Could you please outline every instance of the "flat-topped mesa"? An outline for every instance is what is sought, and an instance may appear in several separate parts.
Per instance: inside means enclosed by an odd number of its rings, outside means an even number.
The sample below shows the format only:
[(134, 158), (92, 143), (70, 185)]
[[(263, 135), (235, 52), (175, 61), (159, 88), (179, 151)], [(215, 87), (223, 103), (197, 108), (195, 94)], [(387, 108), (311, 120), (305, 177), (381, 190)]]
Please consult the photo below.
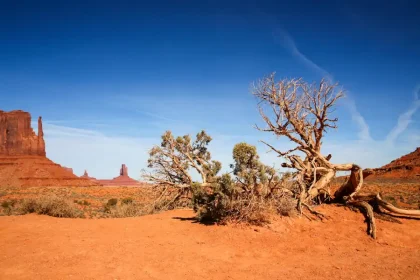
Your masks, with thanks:
[(43, 137), (42, 118), (39, 116), (38, 123), (38, 134), (37, 136), (31, 126), (31, 115), (27, 112), (17, 110), (9, 112), (0, 111), (0, 155), (9, 155), (13, 156), (20, 155), (36, 155), (46, 157), (45, 142)]

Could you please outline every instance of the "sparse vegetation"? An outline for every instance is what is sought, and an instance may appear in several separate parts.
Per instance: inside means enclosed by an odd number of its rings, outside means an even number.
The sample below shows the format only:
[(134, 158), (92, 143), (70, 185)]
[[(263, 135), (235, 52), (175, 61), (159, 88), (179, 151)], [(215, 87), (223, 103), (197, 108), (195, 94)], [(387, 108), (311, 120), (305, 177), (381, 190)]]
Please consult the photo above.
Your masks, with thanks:
[[(330, 162), (332, 155), (323, 155), (321, 151), (324, 135), (328, 129), (337, 128), (337, 118), (331, 117), (336, 102), (344, 96), (344, 91), (338, 88), (338, 84), (332, 84), (325, 78), (318, 84), (309, 84), (301, 79), (287, 79), (276, 81), (273, 74), (261, 80), (252, 88), (252, 93), (259, 101), (259, 111), (267, 127), (256, 127), (259, 131), (269, 132), (278, 137), (286, 137), (297, 146), (284, 152), (263, 141), (271, 150), (288, 161), (281, 165), (294, 170), (290, 177), (280, 179), (276, 170), (261, 163), (254, 147), (245, 143), (238, 143), (233, 150), (233, 177), (229, 174), (217, 175), (221, 168), (221, 162), (212, 160), (207, 147), (212, 138), (203, 131), (198, 133), (193, 143), (189, 135), (175, 138), (169, 130), (163, 134), (161, 145), (151, 148), (148, 168), (152, 168), (152, 172), (144, 174), (144, 178), (156, 184), (161, 193), (158, 201), (168, 201), (168, 189), (176, 189), (169, 203), (175, 203), (181, 199), (191, 200), (198, 219), (202, 221), (209, 220), (222, 223), (229, 220), (258, 224), (268, 222), (267, 216), (275, 209), (277, 214), (289, 215), (294, 207), (299, 214), (324, 219), (325, 215), (315, 210), (314, 206), (322, 203), (334, 201), (363, 209), (369, 222), (369, 234), (376, 239), (376, 227), (372, 209), (378, 205), (390, 212), (407, 215), (420, 216), (418, 210), (404, 210), (384, 201), (379, 194), (361, 195), (360, 191), (363, 185), (364, 171), (356, 164), (334, 164)], [(330, 187), (338, 171), (349, 171), (350, 175), (341, 187), (336, 190), (333, 198), (330, 193)], [(193, 181), (190, 170), (196, 170), (201, 177), (201, 181)]]
[(275, 169), (264, 165), (259, 161), (256, 147), (245, 143), (240, 143), (235, 145), (233, 152), (233, 159), (235, 163), (231, 165), (235, 178), (229, 174), (225, 174), (217, 178), (217, 181), (209, 186), (203, 186), (199, 184), (193, 185), (193, 204), (199, 220), (203, 221), (212, 221), (221, 223), (230, 222), (243, 222), (258, 225), (269, 223), (271, 215), (277, 214), (284, 215), (291, 215), (295, 209), (291, 202), (295, 200), (291, 190), (285, 188), (287, 175), (281, 180)]
[[(181, 137), (174, 138), (170, 132), (166, 132), (162, 137), (162, 147), (155, 147), (150, 151), (149, 167), (154, 167), (154, 173), (145, 174), (145, 178), (151, 180), (157, 184), (156, 188), (161, 193), (154, 205), (163, 205), (168, 209), (175, 208), (174, 204), (187, 206), (192, 199), (192, 205), (197, 214), (199, 221), (224, 223), (229, 221), (256, 224), (268, 223), (270, 215), (275, 214), (290, 215), (294, 210), (290, 202), (295, 199), (291, 190), (284, 187), (286, 184), (285, 177), (281, 180), (277, 170), (261, 163), (255, 147), (246, 143), (240, 143), (236, 145), (233, 151), (234, 164), (231, 165), (234, 177), (229, 174), (217, 175), (222, 165), (216, 161), (212, 161), (207, 146), (211, 139), (203, 130), (197, 136), (197, 140), (193, 143), (188, 135)], [(189, 172), (190, 168), (195, 169), (201, 176), (201, 182), (194, 182)], [(286, 203), (280, 206), (279, 203)]]
[[(231, 172), (220, 175), (221, 163), (213, 159), (209, 150), (209, 143), (213, 140), (204, 130), (197, 133), (194, 139), (187, 135), (175, 137), (170, 130), (163, 133), (161, 144), (152, 148), (149, 153), (148, 166), (152, 172), (144, 172), (142, 177), (155, 184), (151, 190), (122, 188), (122, 193), (114, 193), (109, 189), (99, 188), (97, 193), (91, 189), (85, 189), (81, 192), (73, 188), (42, 188), (41, 192), (32, 188), (13, 190), (17, 193), (24, 193), (24, 199), (18, 200), (5, 188), (0, 194), (2, 215), (36, 213), (59, 217), (127, 217), (138, 216), (181, 207), (193, 207), (200, 221), (221, 223), (237, 222), (261, 225), (269, 222), (272, 215), (281, 215), (290, 216), (298, 213), (311, 219), (311, 215), (322, 219), (327, 218), (315, 209), (316, 205), (333, 202), (363, 209), (369, 221), (369, 235), (376, 237), (373, 210), (378, 211), (384, 209), (389, 212), (409, 216), (420, 216), (420, 212), (416, 208), (420, 207), (419, 192), (411, 191), (403, 194), (400, 185), (391, 184), (392, 191), (380, 177), (376, 182), (382, 186), (368, 186), (362, 190), (365, 176), (372, 170), (364, 170), (356, 164), (334, 164), (330, 162), (332, 156), (322, 154), (321, 150), (324, 134), (331, 128), (337, 128), (337, 118), (331, 117), (335, 104), (343, 95), (343, 91), (338, 89), (336, 84), (330, 84), (326, 79), (317, 84), (309, 84), (300, 79), (287, 79), (275, 81), (274, 74), (261, 80), (252, 90), (253, 95), (259, 100), (258, 104), (265, 127), (256, 127), (259, 131), (269, 132), (275, 136), (287, 138), (297, 146), (287, 151), (283, 151), (263, 141), (275, 153), (287, 161), (281, 165), (294, 171), (281, 175), (276, 169), (261, 162), (255, 146), (242, 142), (234, 146), (232, 157)], [(337, 171), (349, 171), (350, 175), (334, 181)], [(342, 180), (332, 197), (330, 187)], [(197, 173), (199, 178), (195, 180), (192, 172)]]
[(121, 201), (122, 204), (132, 204), (133, 203), (133, 199), (130, 197), (126, 197), (128, 198), (123, 198)]
[(84, 217), (83, 212), (76, 207), (71, 201), (64, 199), (54, 195), (46, 195), (33, 198), (29, 198), (18, 200), (3, 201), (1, 205), (6, 215), (22, 215), (32, 213), (36, 213), (42, 215), (47, 215), (55, 217), (68, 218), (80, 218)]
[(88, 201), (86, 200), (79, 200), (75, 199), (74, 201), (73, 199), (73, 202), (79, 204), (79, 205), (88, 206), (92, 204)]
[(109, 199), (106, 205), (110, 207), (115, 206), (117, 205), (118, 201), (118, 199), (114, 198), (110, 199)]

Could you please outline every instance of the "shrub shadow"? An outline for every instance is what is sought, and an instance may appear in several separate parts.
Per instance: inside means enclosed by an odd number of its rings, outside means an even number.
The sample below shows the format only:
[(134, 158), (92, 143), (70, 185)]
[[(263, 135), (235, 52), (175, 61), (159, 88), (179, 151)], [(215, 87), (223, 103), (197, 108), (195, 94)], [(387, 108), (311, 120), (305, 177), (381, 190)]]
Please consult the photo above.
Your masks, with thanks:
[(207, 220), (200, 221), (195, 217), (175, 217), (171, 218), (174, 219), (182, 221), (189, 221), (194, 224), (197, 223), (205, 225), (215, 225), (215, 222)]

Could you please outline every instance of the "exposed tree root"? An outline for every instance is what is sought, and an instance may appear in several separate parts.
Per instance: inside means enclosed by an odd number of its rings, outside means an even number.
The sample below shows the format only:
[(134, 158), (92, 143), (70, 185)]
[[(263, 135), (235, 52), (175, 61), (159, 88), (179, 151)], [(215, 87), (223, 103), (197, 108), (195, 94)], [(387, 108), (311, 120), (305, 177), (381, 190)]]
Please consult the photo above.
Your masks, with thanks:
[(366, 219), (367, 224), (368, 222), (368, 227), (367, 231), (370, 236), (374, 239), (376, 239), (376, 224), (374, 216), (373, 207), (368, 203), (364, 201), (348, 201), (347, 204), (355, 206), (364, 210), (363, 212), (364, 212)]
[(368, 233), (376, 239), (376, 229), (374, 211), (381, 212), (381, 208), (391, 213), (412, 217), (420, 217), (420, 210), (407, 210), (398, 208), (383, 200), (379, 195), (375, 194), (364, 197), (359, 195), (363, 186), (364, 178), (373, 173), (373, 170), (364, 170), (358, 165), (353, 163), (341, 164), (334, 164), (330, 162), (331, 154), (324, 156), (321, 151), (323, 137), (328, 128), (337, 128), (337, 118), (329, 117), (337, 100), (344, 96), (344, 91), (336, 89), (337, 84), (330, 84), (327, 80), (323, 80), (317, 85), (306, 84), (302, 79), (283, 80), (275, 81), (274, 74), (258, 82), (252, 90), (254, 95), (260, 100), (259, 107), (261, 116), (266, 124), (265, 128), (255, 127), (261, 131), (270, 132), (278, 136), (284, 136), (297, 145), (284, 153), (273, 146), (264, 142), (269, 148), (280, 156), (286, 158), (289, 162), (282, 163), (282, 167), (296, 169), (295, 179), (299, 189), (294, 193), (298, 200), (297, 207), (300, 213), (304, 214), (302, 208), (307, 208), (309, 212), (317, 216), (322, 217), (318, 212), (312, 209), (310, 205), (323, 203), (329, 196), (325, 190), (339, 171), (347, 171), (351, 172), (347, 182), (340, 187), (334, 194), (335, 201), (360, 208), (364, 211), (368, 221)]
[(320, 219), (322, 220), (327, 219), (328, 219), (328, 217), (322, 213), (315, 210), (310, 206), (308, 204), (304, 203), (301, 204), (304, 206), (308, 209), (310, 213), (316, 216)]

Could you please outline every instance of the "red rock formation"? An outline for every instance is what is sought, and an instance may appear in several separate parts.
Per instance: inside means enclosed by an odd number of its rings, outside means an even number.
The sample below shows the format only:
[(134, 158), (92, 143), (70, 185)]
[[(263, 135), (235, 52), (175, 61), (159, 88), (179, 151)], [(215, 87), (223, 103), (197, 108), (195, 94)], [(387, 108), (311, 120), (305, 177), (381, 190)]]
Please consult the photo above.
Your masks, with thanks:
[(42, 118), (43, 117), (39, 116), (38, 121), (38, 143), (37, 147), (38, 151), (38, 155), (45, 156), (46, 156), (46, 151), (44, 137), (42, 122)]
[(8, 112), (0, 111), (0, 155), (33, 155), (46, 156), (45, 147), (45, 143), (43, 137), (42, 121), (41, 116), (38, 120), (38, 137), (31, 127), (31, 116), (29, 113), (19, 110)]
[(46, 157), (44, 136), (41, 116), (38, 120), (38, 135), (35, 134), (31, 126), (31, 114), (18, 110), (9, 112), (0, 111), (0, 185), (17, 187), (28, 186), (87, 186), (98, 185), (99, 183), (80, 178), (73, 174), (72, 169), (63, 167), (53, 162)]
[(125, 164), (122, 164), (122, 166), (120, 170), (120, 176), (114, 178), (110, 180), (96, 180), (100, 183), (106, 186), (139, 186), (143, 184), (141, 182), (131, 178), (128, 175), (128, 169)]
[(72, 173), (72, 175), (73, 173), (74, 175), (73, 170), (72, 168), (64, 167), (63, 166), (64, 169)]
[(100, 183), (78, 177), (69, 170), (57, 164), (45, 157), (41, 156), (0, 156), (0, 186), (21, 187), (44, 186), (89, 186), (100, 185)]
[(81, 178), (90, 179), (91, 180), (95, 180), (96, 182), (97, 179), (93, 177), (90, 177), (88, 174), (87, 170), (85, 170), (83, 175), (79, 177)]
[(125, 164), (122, 164), (122, 166), (120, 170), (120, 176), (128, 176), (128, 169)]

